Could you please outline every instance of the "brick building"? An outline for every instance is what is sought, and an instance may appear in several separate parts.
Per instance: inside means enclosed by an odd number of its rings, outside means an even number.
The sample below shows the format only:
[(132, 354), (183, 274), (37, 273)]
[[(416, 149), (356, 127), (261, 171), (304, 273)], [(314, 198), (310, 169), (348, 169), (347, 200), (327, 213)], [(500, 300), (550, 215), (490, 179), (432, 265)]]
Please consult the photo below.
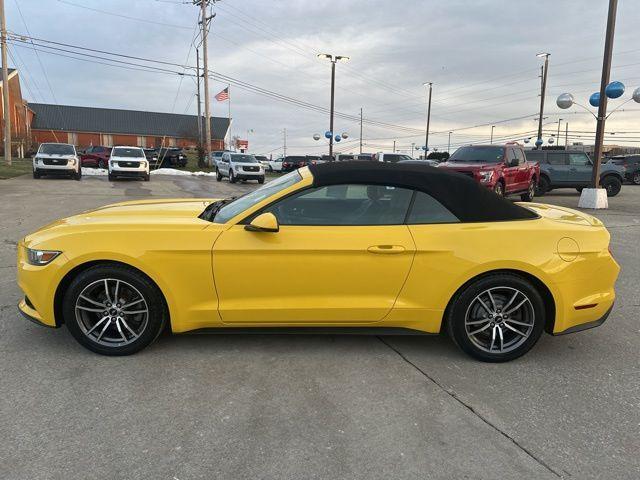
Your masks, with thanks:
[[(60, 105), (29, 103), (29, 107), (33, 113), (31, 128), (32, 137), (35, 143), (50, 142), (71, 143), (81, 148), (93, 145), (123, 145), (147, 147), (174, 146), (183, 147), (196, 147), (198, 134), (197, 116), (154, 112)], [(225, 136), (229, 127), (229, 119), (214, 117), (211, 120), (211, 141), (212, 149), (223, 149)]]
[[(27, 103), (22, 97), (18, 71), (14, 69), (9, 69), (8, 77), (9, 93), (9, 105), (11, 117), (12, 145), (12, 151), (20, 156), (24, 156), (25, 151), (31, 142), (31, 133), (30, 128), (33, 118), (33, 113), (30, 109)], [(4, 85), (0, 77), (0, 123), (2, 143), (0, 147), (0, 152), (4, 155), (4, 124), (5, 118), (4, 106), (2, 100)]]

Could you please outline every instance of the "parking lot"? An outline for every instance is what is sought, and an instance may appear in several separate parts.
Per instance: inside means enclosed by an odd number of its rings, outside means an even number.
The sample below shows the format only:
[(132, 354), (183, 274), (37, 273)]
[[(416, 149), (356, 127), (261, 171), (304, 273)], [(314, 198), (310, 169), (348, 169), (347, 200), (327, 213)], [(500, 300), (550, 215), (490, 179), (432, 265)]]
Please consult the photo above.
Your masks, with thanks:
[[(405, 337), (280, 335), (166, 335), (142, 353), (129, 357), (104, 357), (90, 353), (75, 342), (65, 329), (49, 330), (22, 319), (15, 307), (21, 295), (15, 281), (15, 245), (22, 236), (57, 218), (113, 202), (154, 197), (225, 197), (253, 189), (257, 184), (231, 184), (206, 177), (152, 175), (151, 182), (127, 181), (111, 183), (104, 177), (85, 177), (80, 181), (48, 179), (36, 181), (26, 176), (0, 181), (0, 361), (2, 365), (0, 407), (0, 479), (139, 478), (179, 480), (220, 478), (425, 479), (640, 478), (640, 187), (626, 185), (620, 195), (610, 200), (610, 209), (596, 213), (611, 231), (613, 254), (623, 268), (617, 286), (618, 300), (608, 321), (600, 328), (562, 337), (543, 336), (534, 349), (523, 358), (507, 364), (481, 364), (460, 353), (445, 336)], [(542, 196), (539, 201), (577, 207), (578, 194), (572, 189)], [(240, 266), (251, 282), (251, 265)]]

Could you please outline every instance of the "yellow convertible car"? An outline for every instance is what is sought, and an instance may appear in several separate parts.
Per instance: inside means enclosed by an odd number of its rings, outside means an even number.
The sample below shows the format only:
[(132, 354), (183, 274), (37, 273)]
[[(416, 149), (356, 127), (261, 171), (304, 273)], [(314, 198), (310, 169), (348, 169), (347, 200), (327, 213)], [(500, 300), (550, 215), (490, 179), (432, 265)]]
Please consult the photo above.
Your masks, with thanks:
[(154, 341), (166, 326), (176, 333), (199, 330), (226, 332), (248, 331), (358, 331), (364, 333), (439, 333), (445, 330), (460, 348), (477, 359), (496, 362), (511, 360), (527, 352), (545, 331), (553, 335), (578, 331), (602, 324), (613, 307), (618, 266), (609, 252), (609, 233), (598, 219), (574, 210), (542, 204), (514, 204), (493, 194), (466, 176), (420, 165), (349, 162), (315, 165), (289, 173), (241, 197), (219, 200), (185, 199), (124, 202), (85, 212), (53, 223), (24, 238), (18, 246), (18, 283), (25, 295), (18, 308), (28, 318), (49, 327), (65, 326), (82, 345), (104, 355), (125, 355), (139, 351)]

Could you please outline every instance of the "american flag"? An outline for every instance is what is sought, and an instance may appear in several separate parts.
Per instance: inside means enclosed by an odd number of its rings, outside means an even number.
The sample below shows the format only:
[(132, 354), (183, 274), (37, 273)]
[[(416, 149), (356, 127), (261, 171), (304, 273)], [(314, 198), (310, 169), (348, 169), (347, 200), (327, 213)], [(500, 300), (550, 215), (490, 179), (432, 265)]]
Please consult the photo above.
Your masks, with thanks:
[(229, 88), (227, 87), (216, 95), (215, 98), (218, 102), (220, 102), (225, 101), (229, 99)]

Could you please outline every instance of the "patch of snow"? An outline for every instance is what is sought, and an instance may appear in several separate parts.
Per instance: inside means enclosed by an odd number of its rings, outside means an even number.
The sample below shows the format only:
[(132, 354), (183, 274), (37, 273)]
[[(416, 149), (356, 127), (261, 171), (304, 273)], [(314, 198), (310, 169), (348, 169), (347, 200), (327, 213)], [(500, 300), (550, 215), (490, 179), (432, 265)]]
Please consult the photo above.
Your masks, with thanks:
[(151, 174), (158, 175), (166, 175), (189, 176), (216, 176), (216, 172), (205, 172), (201, 171), (193, 172), (182, 170), (175, 169), (171, 168), (162, 168), (151, 171)]
[(82, 175), (85, 176), (106, 176), (108, 175), (108, 171), (107, 169), (95, 168), (82, 167)]

